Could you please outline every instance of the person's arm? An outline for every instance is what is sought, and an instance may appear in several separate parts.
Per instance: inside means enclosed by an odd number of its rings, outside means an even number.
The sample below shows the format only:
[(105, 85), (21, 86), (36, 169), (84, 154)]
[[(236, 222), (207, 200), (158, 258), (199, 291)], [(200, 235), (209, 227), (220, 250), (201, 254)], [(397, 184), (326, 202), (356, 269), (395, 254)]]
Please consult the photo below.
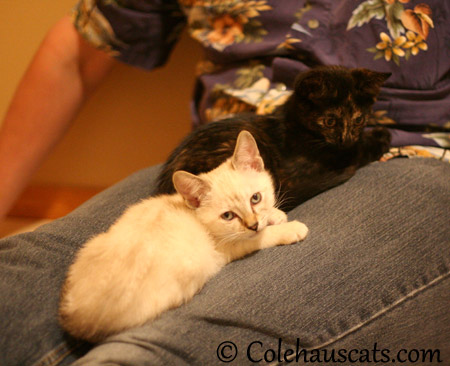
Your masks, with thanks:
[(0, 132), (0, 220), (5, 216), (18, 196), (26, 185), (31, 176), (55, 144), (60, 140), (86, 99), (109, 72), (115, 61), (105, 53), (95, 49), (82, 39), (74, 27), (70, 18), (66, 15), (47, 34), (18, 87), (3, 121)]

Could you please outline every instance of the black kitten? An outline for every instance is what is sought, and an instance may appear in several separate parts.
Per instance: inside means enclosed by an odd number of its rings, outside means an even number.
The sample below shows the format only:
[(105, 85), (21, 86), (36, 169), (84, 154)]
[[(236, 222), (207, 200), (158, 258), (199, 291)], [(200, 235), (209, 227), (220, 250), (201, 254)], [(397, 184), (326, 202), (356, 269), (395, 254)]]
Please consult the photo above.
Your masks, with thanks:
[(241, 130), (248, 130), (255, 138), (266, 167), (271, 173), (278, 191), (281, 209), (287, 211), (317, 194), (344, 182), (351, 178), (358, 168), (378, 159), (389, 149), (390, 135), (387, 129), (380, 127), (365, 132), (364, 129), (380, 87), (390, 74), (377, 72), (366, 69), (349, 69), (339, 66), (324, 66), (299, 74), (296, 80), (293, 93), (284, 105), (279, 108), (274, 114), (266, 116), (251, 115), (239, 116), (205, 125), (189, 135), (170, 156), (158, 179), (157, 194), (173, 193), (172, 175), (175, 170), (186, 170), (195, 174), (208, 171), (216, 167), (232, 155), (237, 137)]

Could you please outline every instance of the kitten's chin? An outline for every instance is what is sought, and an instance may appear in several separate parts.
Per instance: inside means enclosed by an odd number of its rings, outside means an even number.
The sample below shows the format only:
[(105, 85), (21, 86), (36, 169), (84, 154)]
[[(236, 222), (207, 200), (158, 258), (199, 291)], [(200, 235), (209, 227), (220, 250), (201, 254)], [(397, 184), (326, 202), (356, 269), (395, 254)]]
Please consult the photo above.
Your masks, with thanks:
[(331, 147), (340, 150), (346, 150), (350, 149), (355, 146), (356, 141), (350, 140), (348, 141), (326, 141), (329, 147)]
[(253, 238), (262, 230), (260, 229), (256, 230), (258, 231), (249, 230), (245, 230), (245, 231), (241, 233), (240, 238), (242, 240), (248, 240)]
[(340, 143), (337, 145), (339, 149), (344, 150), (350, 149), (355, 146), (355, 142), (354, 141), (350, 141), (348, 142)]
[(239, 232), (217, 233), (213, 234), (213, 236), (217, 241), (222, 242), (226, 242), (230, 243), (235, 242), (239, 242), (243, 240), (248, 240), (253, 238), (261, 232), (267, 225), (268, 224), (260, 224), (257, 230), (250, 230), (252, 229), (242, 228)]
[(260, 224), (257, 230), (251, 230), (247, 229), (246, 232), (247, 238), (252, 238), (260, 233), (267, 225), (262, 225)]

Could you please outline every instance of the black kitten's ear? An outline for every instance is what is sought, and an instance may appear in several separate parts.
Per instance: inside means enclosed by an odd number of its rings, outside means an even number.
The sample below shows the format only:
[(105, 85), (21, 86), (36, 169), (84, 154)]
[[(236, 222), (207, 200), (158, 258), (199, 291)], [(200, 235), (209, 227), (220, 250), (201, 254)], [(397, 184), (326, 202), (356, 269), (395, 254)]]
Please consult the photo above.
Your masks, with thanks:
[(383, 73), (363, 68), (357, 68), (350, 71), (352, 75), (355, 83), (355, 87), (357, 91), (373, 101), (378, 96), (380, 89), (382, 85), (391, 75), (391, 73)]
[(177, 192), (182, 195), (184, 199), (187, 206), (194, 209), (199, 207), (203, 198), (210, 190), (210, 186), (206, 181), (199, 177), (185, 171), (175, 171), (172, 178), (174, 186)]
[(330, 89), (332, 89), (329, 78), (324, 77), (324, 73), (320, 71), (314, 70), (304, 72), (298, 75), (296, 79), (294, 88), (296, 97), (307, 100), (313, 101), (323, 99), (329, 97)]

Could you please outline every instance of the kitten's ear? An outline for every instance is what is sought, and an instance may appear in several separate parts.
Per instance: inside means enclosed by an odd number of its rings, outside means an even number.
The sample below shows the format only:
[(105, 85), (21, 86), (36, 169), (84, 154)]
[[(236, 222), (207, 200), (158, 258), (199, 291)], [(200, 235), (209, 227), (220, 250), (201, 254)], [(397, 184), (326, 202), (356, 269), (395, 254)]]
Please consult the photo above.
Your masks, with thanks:
[(330, 95), (330, 90), (335, 89), (328, 78), (324, 77), (324, 73), (320, 70), (310, 70), (310, 71), (301, 73), (297, 76), (294, 87), (296, 96), (302, 99), (311, 101), (313, 102), (322, 99)]
[(185, 171), (176, 171), (173, 175), (172, 179), (175, 188), (178, 193), (181, 194), (185, 201), (189, 208), (194, 208), (194, 209), (199, 207), (204, 196), (209, 192), (210, 188), (209, 184), (201, 178)]
[(355, 87), (357, 91), (373, 101), (378, 96), (380, 89), (382, 85), (391, 75), (391, 73), (384, 73), (378, 72), (363, 68), (356, 68), (351, 70), (352, 75), (355, 83)]
[(239, 133), (237, 140), (236, 145), (232, 159), (232, 164), (235, 169), (252, 169), (258, 171), (264, 171), (264, 163), (261, 157), (255, 140), (249, 132), (244, 130)]

